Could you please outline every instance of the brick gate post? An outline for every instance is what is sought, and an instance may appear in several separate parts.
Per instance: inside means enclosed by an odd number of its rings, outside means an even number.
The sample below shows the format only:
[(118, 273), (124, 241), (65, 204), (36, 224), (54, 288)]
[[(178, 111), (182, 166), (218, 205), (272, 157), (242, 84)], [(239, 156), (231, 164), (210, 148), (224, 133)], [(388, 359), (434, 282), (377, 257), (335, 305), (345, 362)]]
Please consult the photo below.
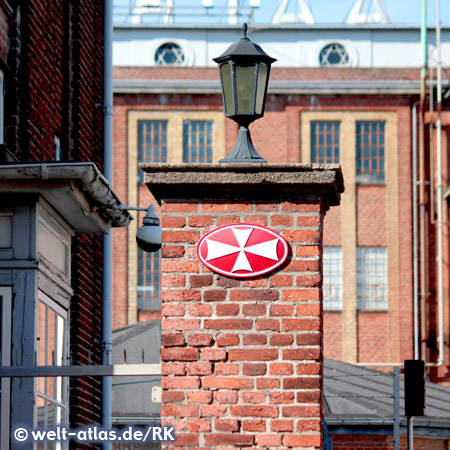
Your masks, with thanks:
[[(285, 448), (321, 449), (323, 445), (322, 432), (322, 305), (321, 282), (322, 230), (324, 214), (330, 206), (338, 205), (343, 187), (342, 173), (338, 165), (152, 165), (142, 165), (147, 186), (161, 205), (163, 233), (162, 266), (162, 423), (175, 425), (177, 436), (176, 444), (164, 444), (164, 448), (190, 449)], [(291, 249), (286, 262), (274, 271), (260, 277), (241, 279), (224, 276), (212, 272), (197, 258), (196, 247), (199, 239), (208, 232), (222, 225), (241, 222), (266, 226), (284, 236)]]

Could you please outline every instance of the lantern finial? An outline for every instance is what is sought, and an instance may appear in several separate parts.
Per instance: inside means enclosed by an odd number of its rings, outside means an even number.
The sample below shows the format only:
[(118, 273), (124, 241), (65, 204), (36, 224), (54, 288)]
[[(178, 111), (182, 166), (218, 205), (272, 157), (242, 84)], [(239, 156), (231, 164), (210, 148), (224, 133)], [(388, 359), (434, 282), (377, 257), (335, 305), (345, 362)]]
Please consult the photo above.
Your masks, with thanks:
[(244, 38), (247, 39), (247, 33), (248, 27), (247, 23), (245, 23), (243, 24)]

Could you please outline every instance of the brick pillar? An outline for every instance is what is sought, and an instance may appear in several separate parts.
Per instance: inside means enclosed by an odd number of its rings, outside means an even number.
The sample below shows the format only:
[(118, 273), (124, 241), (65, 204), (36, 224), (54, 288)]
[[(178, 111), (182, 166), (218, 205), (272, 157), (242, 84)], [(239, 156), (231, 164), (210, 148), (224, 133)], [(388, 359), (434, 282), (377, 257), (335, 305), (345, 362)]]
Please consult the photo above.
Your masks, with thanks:
[[(322, 448), (322, 326), (321, 283), (322, 229), (324, 214), (330, 205), (337, 205), (343, 188), (342, 175), (338, 166), (297, 165), (240, 166), (210, 165), (181, 166), (145, 165), (146, 183), (162, 207), (163, 244), (162, 277), (162, 415), (164, 423), (174, 425), (177, 431), (177, 443), (164, 448), (231, 449), (246, 447), (273, 448)], [(196, 253), (197, 242), (204, 235), (220, 225), (242, 222), (266, 226), (284, 236), (290, 244), (291, 253), (286, 262), (273, 272), (257, 278), (243, 279), (232, 278), (213, 273), (200, 262)]]

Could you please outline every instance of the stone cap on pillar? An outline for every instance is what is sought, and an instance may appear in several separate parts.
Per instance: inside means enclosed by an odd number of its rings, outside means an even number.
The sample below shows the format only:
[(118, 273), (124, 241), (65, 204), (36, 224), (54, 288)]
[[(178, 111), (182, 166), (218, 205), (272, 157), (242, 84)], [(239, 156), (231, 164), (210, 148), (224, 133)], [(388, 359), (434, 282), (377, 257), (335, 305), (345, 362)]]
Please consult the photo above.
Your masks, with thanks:
[(294, 200), (304, 196), (320, 197), (324, 203), (325, 211), (330, 206), (336, 206), (340, 204), (340, 194), (345, 191), (341, 166), (336, 164), (186, 164), (152, 164), (139, 164), (145, 175), (145, 183), (159, 204), (162, 199), (208, 199), (215, 198), (243, 200)]

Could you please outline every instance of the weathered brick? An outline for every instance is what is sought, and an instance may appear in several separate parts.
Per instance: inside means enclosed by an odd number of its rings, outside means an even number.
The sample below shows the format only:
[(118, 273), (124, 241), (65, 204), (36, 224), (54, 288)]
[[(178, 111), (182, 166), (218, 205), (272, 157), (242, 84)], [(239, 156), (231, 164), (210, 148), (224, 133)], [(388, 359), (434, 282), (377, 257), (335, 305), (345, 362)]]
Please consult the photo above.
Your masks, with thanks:
[(296, 277), (296, 284), (297, 286), (308, 287), (319, 287), (322, 280), (322, 278), (320, 274), (315, 274), (313, 275), (300, 275)]
[(296, 373), (300, 375), (317, 375), (321, 373), (321, 367), (320, 363), (316, 362), (310, 362), (306, 363), (299, 363), (297, 364)]
[(166, 287), (185, 287), (186, 283), (186, 279), (185, 275), (168, 275), (162, 274), (161, 277), (161, 286)]
[(304, 332), (306, 333), (301, 333), (297, 334), (296, 341), (297, 345), (308, 346), (319, 346), (321, 342), (321, 334), (318, 332)]
[(239, 314), (240, 306), (241, 305), (235, 304), (220, 304), (216, 306), (216, 315), (219, 316), (234, 316)]
[(266, 447), (277, 447), (281, 446), (282, 436), (280, 435), (274, 434), (270, 435), (268, 434), (266, 435), (258, 435), (256, 439), (259, 446)]
[(297, 403), (320, 403), (321, 395), (320, 390), (316, 390), (318, 391), (306, 391), (298, 392), (296, 397)]
[(227, 411), (227, 407), (223, 405), (211, 404), (213, 405), (203, 405), (201, 408), (201, 416), (204, 417), (223, 417), (225, 416)]
[(258, 376), (265, 375), (267, 370), (266, 364), (244, 364), (243, 367), (243, 374), (249, 376)]
[(230, 410), (232, 416), (243, 417), (278, 417), (278, 407), (274, 406), (260, 405), (231, 405)]
[(189, 304), (187, 307), (189, 316), (193, 316), (210, 317), (212, 314), (212, 309), (211, 305), (197, 304)]
[(219, 347), (230, 346), (234, 346), (239, 345), (239, 336), (236, 334), (219, 334), (216, 339), (217, 344)]
[(270, 403), (277, 404), (292, 404), (294, 401), (294, 393), (292, 392), (273, 392), (269, 393)]
[(195, 405), (189, 405), (167, 404), (161, 404), (161, 416), (164, 417), (168, 416), (183, 417), (199, 417), (199, 406)]
[(192, 213), (198, 211), (198, 202), (189, 202), (185, 201), (181, 202), (176, 202), (162, 201), (161, 208), (163, 213), (175, 212), (186, 213)]
[(181, 228), (185, 227), (186, 223), (186, 221), (185, 217), (181, 216), (163, 216), (161, 219), (161, 227), (164, 228)]
[(256, 290), (230, 290), (230, 300), (233, 301), (277, 301), (279, 298), (279, 292), (276, 290), (267, 289), (263, 290), (254, 289)]
[(293, 373), (293, 364), (291, 363), (271, 363), (269, 367), (269, 373), (272, 375), (292, 375)]
[(309, 420), (307, 419), (303, 420), (299, 420), (297, 421), (296, 430), (300, 432), (304, 432), (313, 431), (320, 432), (321, 430), (321, 423), (320, 418), (318, 418), (314, 420)]
[(191, 419), (187, 421), (187, 431), (195, 432), (198, 433), (198, 432), (211, 431), (211, 422), (210, 420), (202, 419)]
[(210, 334), (204, 333), (200, 333), (202, 334), (191, 334), (187, 337), (187, 341), (188, 345), (195, 347), (205, 347), (210, 346), (213, 342), (213, 336)]
[(297, 304), (296, 307), (296, 315), (297, 317), (306, 316), (314, 316), (319, 317), (321, 313), (321, 307), (320, 303), (303, 303), (301, 304)]
[(189, 392), (187, 393), (187, 397), (188, 403), (208, 404), (212, 403), (212, 393), (207, 391), (192, 391), (194, 392)]
[(202, 212), (243, 212), (252, 210), (252, 205), (250, 202), (226, 201), (221, 202), (219, 201), (203, 201), (201, 206)]
[(182, 391), (173, 391), (175, 390), (168, 391), (164, 390), (161, 394), (161, 398), (163, 403), (174, 403), (184, 401), (185, 397), (185, 393)]
[(188, 289), (172, 289), (170, 290), (164, 290), (161, 297), (163, 302), (179, 302), (196, 301), (200, 301), (201, 297), (200, 291), (196, 290)]
[(211, 348), (205, 348), (201, 350), (201, 357), (203, 360), (212, 361), (225, 361), (226, 359), (227, 354), (225, 349)]
[(266, 394), (265, 392), (257, 391), (246, 391), (242, 393), (242, 400), (244, 403), (248, 403), (259, 404), (264, 403), (266, 399)]
[(199, 231), (174, 231), (162, 230), (162, 240), (165, 244), (165, 242), (190, 242), (194, 243), (198, 241), (200, 237)]
[(283, 360), (319, 360), (320, 356), (320, 348), (307, 348), (305, 349), (285, 349), (281, 352), (283, 352)]
[(306, 417), (304, 418), (311, 417), (320, 417), (320, 406), (282, 406), (282, 417), (291, 417), (295, 418)]
[(175, 362), (162, 362), (162, 374), (165, 375), (184, 375), (186, 372), (185, 363)]
[(208, 274), (209, 275), (190, 275), (189, 279), (191, 287), (191, 288), (202, 287), (207, 287), (212, 285), (213, 280), (213, 276)]
[(220, 404), (236, 404), (238, 401), (238, 393), (235, 391), (227, 391), (219, 390), (221, 391), (216, 391), (214, 394), (214, 401)]
[(278, 358), (278, 349), (269, 349), (249, 348), (246, 349), (230, 349), (228, 353), (229, 361), (265, 361), (274, 360)]
[(321, 448), (322, 443), (321, 434), (315, 435), (301, 435), (285, 434), (283, 438), (283, 445), (287, 447), (312, 447)]
[(271, 225), (274, 226), (284, 226), (289, 227), (293, 225), (293, 217), (288, 215), (274, 215), (272, 216), (271, 217)]
[(161, 351), (161, 359), (164, 361), (172, 360), (173, 361), (197, 361), (199, 357), (199, 353), (198, 349), (188, 348), (162, 348)]
[(198, 272), (199, 268), (199, 261), (186, 261), (175, 259), (177, 260), (165, 259), (163, 258), (161, 265), (161, 273), (179, 273)]
[(242, 446), (240, 445), (248, 446), (254, 444), (254, 436), (250, 435), (238, 434), (224, 434), (217, 433), (213, 434), (205, 434), (205, 445), (217, 445), (221, 446), (226, 445)]
[(184, 331), (185, 330), (196, 330), (200, 328), (200, 319), (174, 319), (162, 318), (162, 330)]
[(282, 331), (320, 331), (321, 326), (319, 318), (309, 318), (307, 319), (282, 319)]
[(164, 316), (184, 316), (185, 314), (185, 305), (183, 304), (165, 304), (161, 305), (161, 314)]
[(271, 305), (270, 308), (270, 315), (273, 316), (291, 316), (293, 315), (294, 307), (291, 305)]
[(267, 342), (267, 335), (263, 334), (244, 334), (243, 339), (243, 345), (265, 345)]
[(202, 378), (202, 387), (205, 389), (249, 389), (253, 388), (253, 379), (248, 378), (230, 377), (217, 377), (206, 377)]
[(203, 296), (203, 300), (206, 302), (220, 302), (225, 300), (226, 298), (227, 292), (224, 290), (208, 290), (204, 292)]
[(216, 363), (215, 366), (215, 374), (218, 375), (235, 375), (239, 374), (239, 367), (237, 364), (229, 363)]
[[(266, 314), (266, 305), (264, 304), (243, 304), (242, 307), (242, 314), (248, 316), (262, 316)], [(239, 308), (239, 305), (235, 305), (238, 306)]]
[(256, 379), (256, 385), (257, 389), (276, 389), (280, 388), (280, 380), (277, 378), (265, 378), (261, 377)]
[(256, 330), (264, 330), (277, 331), (280, 329), (280, 325), (279, 320), (275, 319), (257, 319), (255, 325)]
[(211, 375), (212, 373), (212, 364), (207, 362), (192, 362), (194, 363), (189, 363), (187, 366), (187, 371), (188, 375)]
[(215, 422), (215, 430), (218, 431), (223, 431), (234, 432), (239, 431), (239, 421), (235, 419), (216, 419)]
[(321, 212), (321, 204), (319, 203), (314, 203), (294, 202), (284, 202), (282, 205), (282, 211), (293, 212)]
[(243, 432), (244, 431), (256, 432), (259, 431), (266, 431), (266, 420), (251, 419), (249, 420), (242, 420), (241, 423)]
[(192, 227), (208, 227), (212, 225), (213, 224), (213, 220), (212, 216), (208, 215), (203, 215), (201, 216), (190, 216), (189, 219), (189, 226)]
[(282, 300), (291, 302), (306, 301), (319, 301), (321, 298), (321, 293), (320, 289), (309, 288), (311, 289), (307, 289), (285, 290), (282, 294)]
[(253, 325), (253, 321), (249, 319), (205, 319), (204, 324), (204, 329), (220, 330), (250, 330)]
[(291, 335), (287, 334), (279, 335), (281, 334), (276, 334), (271, 336), (270, 337), (270, 345), (277, 347), (280, 346), (288, 346), (292, 344), (295, 338)]
[(171, 334), (163, 333), (161, 336), (161, 345), (167, 347), (178, 347), (182, 346), (186, 343), (185, 342), (183, 334), (177, 333), (179, 334)]
[(277, 419), (279, 420), (272, 420), (270, 423), (270, 430), (273, 432), (289, 432), (293, 431), (294, 425), (293, 421), (291, 420), (282, 420)]
[(189, 389), (196, 388), (200, 387), (200, 382), (198, 377), (193, 377), (183, 376), (181, 377), (163, 377), (161, 381), (161, 387), (164, 389)]

